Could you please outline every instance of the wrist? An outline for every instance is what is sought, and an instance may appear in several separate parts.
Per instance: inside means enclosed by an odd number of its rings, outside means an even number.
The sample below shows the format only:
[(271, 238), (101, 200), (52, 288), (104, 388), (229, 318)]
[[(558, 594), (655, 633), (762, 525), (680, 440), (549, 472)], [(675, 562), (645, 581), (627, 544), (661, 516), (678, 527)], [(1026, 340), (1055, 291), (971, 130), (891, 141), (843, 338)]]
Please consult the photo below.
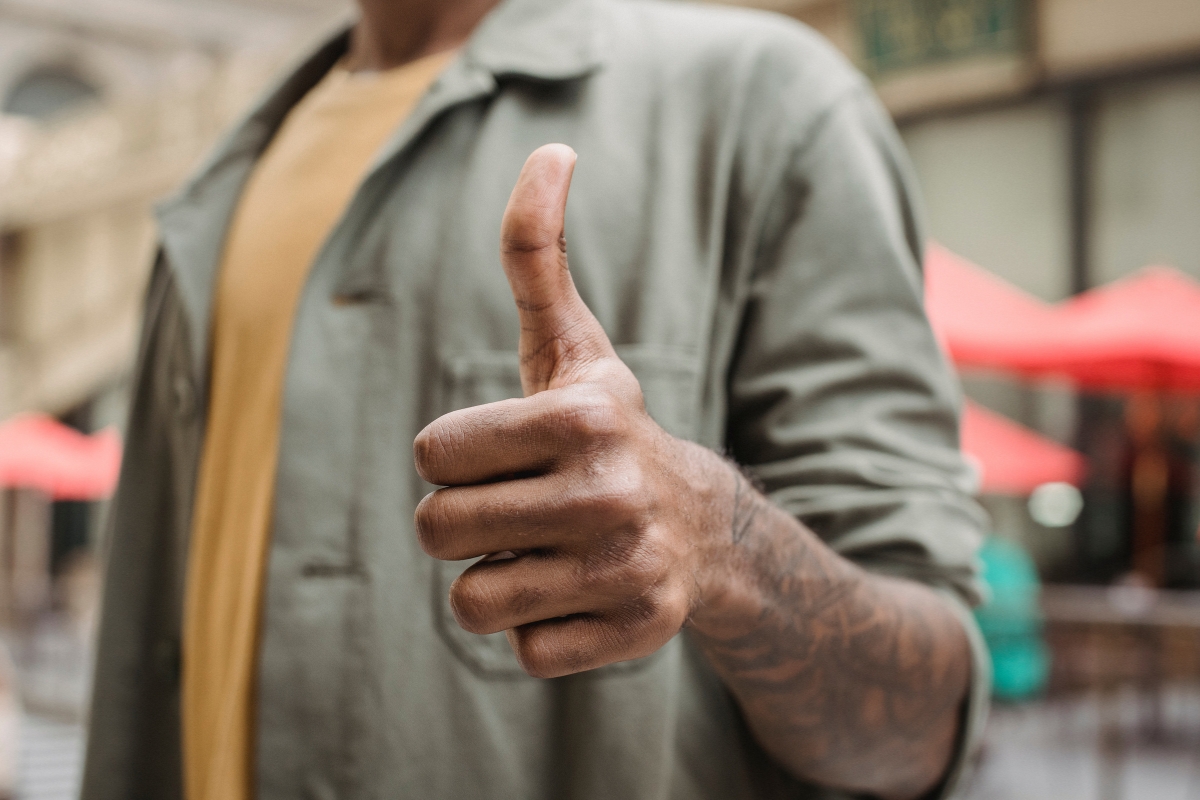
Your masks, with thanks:
[(722, 513), (712, 515), (716, 521), (709, 533), (710, 543), (702, 569), (697, 571), (697, 594), (687, 626), (702, 637), (725, 641), (747, 634), (760, 626), (766, 613), (785, 610), (789, 616), (807, 617), (818, 610), (809, 605), (846, 594), (865, 577), (861, 570), (835, 553), (796, 518), (766, 498), (732, 462), (711, 453), (713, 482), (721, 486)]
[(687, 626), (703, 637), (725, 639), (741, 635), (754, 627), (764, 608), (770, 606), (772, 589), (761, 562), (764, 539), (772, 535), (768, 530), (783, 525), (798, 526), (797, 522), (763, 496), (733, 462), (706, 449), (705, 470), (715, 501), (712, 513), (708, 515), (704, 539), (706, 544), (694, 576), (697, 589)]

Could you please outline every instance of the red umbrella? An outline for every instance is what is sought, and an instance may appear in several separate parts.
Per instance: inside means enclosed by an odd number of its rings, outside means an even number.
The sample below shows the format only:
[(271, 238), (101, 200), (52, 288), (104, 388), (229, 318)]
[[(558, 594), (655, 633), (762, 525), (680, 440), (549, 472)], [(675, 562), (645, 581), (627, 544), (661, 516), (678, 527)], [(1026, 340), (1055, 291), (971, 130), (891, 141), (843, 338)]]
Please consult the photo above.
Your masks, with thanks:
[(1149, 267), (1132, 276), (1085, 293), (1062, 304), (1056, 312), (1058, 318), (1052, 335), (1043, 346), (1022, 355), (1015, 366), (1025, 373), (1056, 373), (1066, 375), (1082, 387), (1096, 389), (1127, 389), (1200, 391), (1200, 283), (1168, 267)]
[(1077, 451), (1052, 441), (1004, 417), (969, 402), (964, 407), (961, 432), (963, 452), (980, 466), (982, 474), (981, 492), (990, 494), (1027, 495), (1043, 484), (1061, 482), (1079, 486), (1085, 474), (1085, 461)]
[(1200, 284), (1172, 268), (1150, 267), (1131, 277), (1091, 291), (1057, 305), (1048, 305), (934, 243), (929, 243), (925, 262), (926, 306), (932, 326), (957, 367), (1001, 369), (1027, 376), (1060, 375), (1087, 389), (1132, 389), (1200, 391)]
[(122, 449), (119, 434), (111, 428), (89, 436), (70, 428), (43, 414), (25, 414), (12, 418), (0, 426), (0, 487), (22, 487), (35, 488), (57, 500), (91, 500), (107, 498), (114, 491), (119, 473)]
[(1054, 308), (951, 252), (935, 242), (929, 242), (925, 257), (925, 285), (926, 309), (935, 331), (949, 356), (960, 367), (1011, 369), (1026, 359), (1029, 353), (1043, 349), (1045, 340), (1053, 331), (1056, 321)]

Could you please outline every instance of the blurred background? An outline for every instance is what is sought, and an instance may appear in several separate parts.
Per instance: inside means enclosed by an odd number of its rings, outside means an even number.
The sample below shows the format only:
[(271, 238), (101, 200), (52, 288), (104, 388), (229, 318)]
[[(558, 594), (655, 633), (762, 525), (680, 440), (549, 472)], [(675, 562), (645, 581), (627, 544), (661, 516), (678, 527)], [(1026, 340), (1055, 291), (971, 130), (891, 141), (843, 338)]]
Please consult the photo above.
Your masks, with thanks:
[[(737, 0), (800, 18), (824, 34), (873, 78), (909, 149), (925, 196), (932, 245), (927, 261), (930, 313), (970, 397), (963, 447), (978, 464), (994, 530), (983, 556), (994, 599), (978, 613), (994, 657), (997, 703), (976, 775), (966, 790), (970, 798), (1200, 798), (1200, 283), (1200, 2), (1191, 0)], [(348, 11), (332, 0), (0, 0), (0, 797), (59, 800), (77, 792), (107, 500), (115, 482), (140, 305), (154, 245), (151, 204), (179, 183), (213, 142), (275, 74)]]

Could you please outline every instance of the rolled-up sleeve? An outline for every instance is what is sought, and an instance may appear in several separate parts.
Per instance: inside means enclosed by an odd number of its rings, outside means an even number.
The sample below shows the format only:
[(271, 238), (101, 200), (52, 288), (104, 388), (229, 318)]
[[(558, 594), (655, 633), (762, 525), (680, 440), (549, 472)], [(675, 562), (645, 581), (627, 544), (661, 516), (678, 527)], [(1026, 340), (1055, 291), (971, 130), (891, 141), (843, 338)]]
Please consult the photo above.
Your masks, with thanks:
[(729, 378), (727, 446), (732, 456), (760, 481), (770, 498), (800, 519), (836, 551), (871, 571), (921, 581), (939, 590), (966, 628), (974, 656), (974, 675), (958, 752), (940, 797), (952, 794), (980, 737), (988, 703), (990, 669), (986, 650), (969, 609), (981, 596), (976, 561), (986, 518), (972, 498), (976, 477), (958, 449), (959, 389), (924, 316), (920, 265), (921, 233), (908, 164), (892, 125), (868, 88), (858, 85), (838, 98), (783, 156), (768, 196), (756, 255), (745, 282), (745, 304)]

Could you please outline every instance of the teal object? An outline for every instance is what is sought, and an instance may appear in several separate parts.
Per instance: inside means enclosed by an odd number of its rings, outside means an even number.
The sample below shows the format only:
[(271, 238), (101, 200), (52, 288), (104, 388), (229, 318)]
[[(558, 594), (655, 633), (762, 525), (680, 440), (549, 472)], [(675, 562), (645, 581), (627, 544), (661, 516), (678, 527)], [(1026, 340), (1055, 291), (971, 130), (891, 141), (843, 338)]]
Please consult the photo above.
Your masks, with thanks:
[(991, 655), (993, 674), (993, 693), (999, 700), (1019, 700), (1038, 694), (1045, 686), (1049, 674), (1050, 657), (1042, 636), (1042, 618), (1039, 604), (1040, 582), (1032, 560), (1020, 544), (992, 534), (985, 542), (980, 554), (983, 566), (982, 576), (990, 591), (990, 600), (975, 610), (975, 615)]

